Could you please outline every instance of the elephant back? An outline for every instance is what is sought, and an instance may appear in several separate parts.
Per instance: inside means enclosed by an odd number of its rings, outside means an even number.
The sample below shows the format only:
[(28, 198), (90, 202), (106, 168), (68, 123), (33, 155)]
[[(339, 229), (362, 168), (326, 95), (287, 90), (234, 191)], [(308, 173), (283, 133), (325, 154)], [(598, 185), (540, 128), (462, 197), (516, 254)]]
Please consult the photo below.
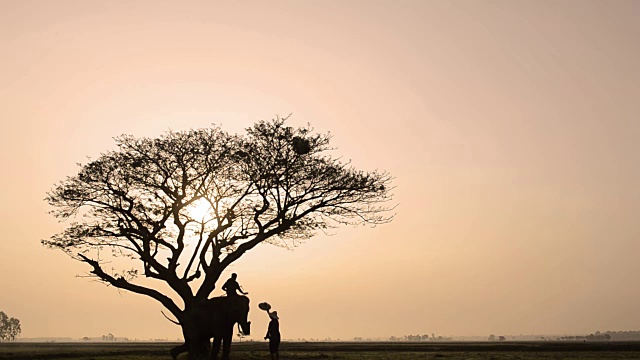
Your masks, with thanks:
[(221, 296), (219, 297), (215, 297), (210, 299), (203, 305), (207, 312), (213, 316), (218, 318), (225, 313), (230, 312), (234, 310), (244, 311), (249, 312), (249, 298), (245, 296)]
[(237, 296), (220, 296), (211, 298), (207, 302), (209, 305), (214, 307), (219, 306), (248, 306), (250, 301), (248, 297), (243, 295), (239, 295)]

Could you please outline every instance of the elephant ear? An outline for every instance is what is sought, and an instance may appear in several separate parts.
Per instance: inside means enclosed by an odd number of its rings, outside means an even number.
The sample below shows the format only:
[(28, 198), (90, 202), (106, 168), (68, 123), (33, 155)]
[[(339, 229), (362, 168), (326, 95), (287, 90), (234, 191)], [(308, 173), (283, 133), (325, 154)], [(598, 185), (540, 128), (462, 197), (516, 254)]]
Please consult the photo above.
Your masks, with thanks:
[(267, 311), (269, 311), (271, 309), (271, 305), (265, 302), (261, 302), (263, 303), (259, 303), (258, 307), (262, 310)]

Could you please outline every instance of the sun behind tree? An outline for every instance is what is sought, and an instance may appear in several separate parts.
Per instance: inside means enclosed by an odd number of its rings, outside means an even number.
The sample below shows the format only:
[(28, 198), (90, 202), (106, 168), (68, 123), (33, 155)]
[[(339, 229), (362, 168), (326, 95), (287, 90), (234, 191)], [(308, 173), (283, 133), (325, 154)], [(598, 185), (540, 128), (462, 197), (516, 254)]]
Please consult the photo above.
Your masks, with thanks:
[(188, 216), (192, 217), (196, 221), (204, 222), (208, 221), (213, 220), (213, 209), (208, 199), (200, 199), (193, 202), (190, 207), (186, 211)]
[[(390, 221), (391, 177), (387, 172), (362, 172), (328, 155), (330, 138), (329, 134), (314, 134), (309, 127), (286, 127), (286, 119), (277, 118), (271, 121), (261, 121), (249, 128), (244, 136), (228, 134), (217, 127), (179, 132), (169, 132), (158, 138), (136, 138), (127, 134), (116, 138), (117, 148), (82, 166), (77, 175), (67, 178), (52, 189), (46, 199), (54, 208), (52, 214), (61, 220), (73, 220), (65, 230), (41, 242), (46, 246), (60, 249), (75, 259), (90, 264), (93, 276), (110, 285), (154, 298), (161, 303), (179, 320), (186, 338), (193, 327), (189, 317), (210, 295), (223, 271), (246, 252), (262, 242), (288, 247), (310, 238), (318, 231), (342, 224), (382, 224)], [(181, 307), (159, 290), (134, 282), (138, 274), (164, 281), (183, 302)], [(113, 255), (130, 259), (133, 268), (110, 271), (102, 267), (104, 250)], [(207, 356), (200, 351), (202, 344), (191, 344), (189, 358), (194, 359)]]

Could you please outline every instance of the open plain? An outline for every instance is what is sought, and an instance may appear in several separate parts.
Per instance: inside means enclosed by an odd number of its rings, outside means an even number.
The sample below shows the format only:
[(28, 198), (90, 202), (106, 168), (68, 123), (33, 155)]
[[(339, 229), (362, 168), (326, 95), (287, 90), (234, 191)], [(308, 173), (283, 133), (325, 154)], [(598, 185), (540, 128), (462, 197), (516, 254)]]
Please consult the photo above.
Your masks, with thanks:
[[(329, 359), (354, 360), (401, 360), (424, 359), (461, 360), (518, 360), (539, 359), (545, 360), (594, 359), (640, 359), (640, 342), (547, 342), (503, 342), (499, 343), (477, 342), (446, 342), (442, 343), (426, 342), (422, 343), (410, 342), (283, 342), (281, 346), (281, 359), (286, 360)], [(17, 342), (17, 343), (0, 343), (0, 359), (35, 359), (132, 360), (170, 359), (169, 349), (177, 344), (170, 343), (35, 343)], [(233, 346), (231, 356), (233, 360), (256, 360), (269, 358), (267, 344), (263, 342), (235, 342)], [(186, 359), (185, 353), (179, 359)]]

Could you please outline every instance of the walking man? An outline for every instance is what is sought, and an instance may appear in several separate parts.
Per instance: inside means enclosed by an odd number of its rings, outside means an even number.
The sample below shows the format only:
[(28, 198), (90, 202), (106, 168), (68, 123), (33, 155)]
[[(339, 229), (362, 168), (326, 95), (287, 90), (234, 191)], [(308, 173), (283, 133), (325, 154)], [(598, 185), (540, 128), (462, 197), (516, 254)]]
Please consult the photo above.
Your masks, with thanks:
[(279, 360), (279, 353), (278, 349), (280, 344), (281, 337), (279, 329), (279, 318), (276, 310), (272, 312), (268, 312), (268, 314), (271, 319), (268, 326), (268, 330), (264, 340), (269, 340), (269, 348), (271, 360)]

